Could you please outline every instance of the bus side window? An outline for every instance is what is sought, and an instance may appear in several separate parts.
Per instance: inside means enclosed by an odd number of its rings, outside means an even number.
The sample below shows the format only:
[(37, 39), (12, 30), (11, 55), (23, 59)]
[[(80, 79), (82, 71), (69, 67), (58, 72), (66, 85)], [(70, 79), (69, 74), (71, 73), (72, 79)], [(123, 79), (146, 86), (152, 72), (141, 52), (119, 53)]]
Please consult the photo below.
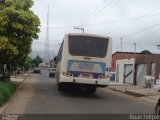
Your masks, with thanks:
[(63, 45), (63, 43), (62, 43), (58, 53), (58, 61), (57, 59), (58, 62), (61, 61), (62, 57)]

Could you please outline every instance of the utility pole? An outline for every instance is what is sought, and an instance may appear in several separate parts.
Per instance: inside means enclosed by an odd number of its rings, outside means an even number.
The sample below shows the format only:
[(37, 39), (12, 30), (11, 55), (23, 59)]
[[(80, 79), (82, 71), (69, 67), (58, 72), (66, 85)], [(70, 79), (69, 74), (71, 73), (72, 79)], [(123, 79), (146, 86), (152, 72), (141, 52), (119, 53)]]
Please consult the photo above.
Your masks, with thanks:
[(84, 32), (84, 28), (82, 27), (74, 27), (74, 29), (82, 30), (83, 34)]
[(122, 51), (122, 36), (121, 38), (121, 53)]
[(136, 51), (136, 43), (134, 41), (135, 53)]

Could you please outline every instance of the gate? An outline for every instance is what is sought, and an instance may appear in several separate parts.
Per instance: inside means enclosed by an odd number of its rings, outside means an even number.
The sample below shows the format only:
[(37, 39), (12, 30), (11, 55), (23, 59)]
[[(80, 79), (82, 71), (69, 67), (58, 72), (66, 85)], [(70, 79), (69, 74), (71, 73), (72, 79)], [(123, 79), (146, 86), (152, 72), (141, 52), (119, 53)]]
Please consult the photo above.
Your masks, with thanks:
[(138, 64), (137, 66), (136, 77), (136, 81), (137, 85), (142, 86), (146, 85), (145, 84), (145, 80), (144, 76), (146, 76), (147, 72), (147, 65), (145, 64)]
[(126, 64), (124, 67), (124, 83), (134, 84), (133, 83), (133, 64)]

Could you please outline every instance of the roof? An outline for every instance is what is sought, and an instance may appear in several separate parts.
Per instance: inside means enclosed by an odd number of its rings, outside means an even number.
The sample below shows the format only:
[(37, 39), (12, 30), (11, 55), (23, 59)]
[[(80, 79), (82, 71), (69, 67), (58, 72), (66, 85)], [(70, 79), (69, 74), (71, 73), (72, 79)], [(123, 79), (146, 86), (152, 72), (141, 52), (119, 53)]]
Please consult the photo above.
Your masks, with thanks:
[(143, 54), (148, 55), (160, 55), (160, 54), (153, 54), (155, 53), (149, 54), (137, 52), (122, 52), (117, 51), (111, 55), (119, 54), (123, 53), (121, 54), (142, 54), (145, 55)]
[(154, 54), (156, 53), (149, 54), (137, 52), (122, 52), (116, 51), (116, 52), (112, 54), (112, 56), (116, 54), (122, 54), (120, 53), (125, 54), (135, 54), (148, 55), (153, 55), (160, 56), (160, 54)]

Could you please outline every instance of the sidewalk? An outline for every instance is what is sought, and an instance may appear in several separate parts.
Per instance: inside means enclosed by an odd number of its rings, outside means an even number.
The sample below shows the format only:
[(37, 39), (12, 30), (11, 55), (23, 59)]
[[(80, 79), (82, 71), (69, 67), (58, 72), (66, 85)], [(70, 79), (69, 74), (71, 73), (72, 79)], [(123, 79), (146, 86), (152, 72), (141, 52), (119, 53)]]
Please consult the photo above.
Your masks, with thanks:
[(137, 97), (146, 97), (150, 99), (155, 100), (157, 101), (160, 97), (160, 92), (157, 90), (160, 90), (160, 87), (159, 89), (151, 88), (144, 88), (140, 86), (136, 86), (127, 84), (121, 84), (113, 83), (109, 83), (111, 84), (107, 87), (113, 90), (121, 92), (127, 94)]
[(18, 85), (25, 80), (28, 76), (28, 74), (20, 74), (16, 76), (11, 76), (10, 78), (13, 83), (17, 85)]

